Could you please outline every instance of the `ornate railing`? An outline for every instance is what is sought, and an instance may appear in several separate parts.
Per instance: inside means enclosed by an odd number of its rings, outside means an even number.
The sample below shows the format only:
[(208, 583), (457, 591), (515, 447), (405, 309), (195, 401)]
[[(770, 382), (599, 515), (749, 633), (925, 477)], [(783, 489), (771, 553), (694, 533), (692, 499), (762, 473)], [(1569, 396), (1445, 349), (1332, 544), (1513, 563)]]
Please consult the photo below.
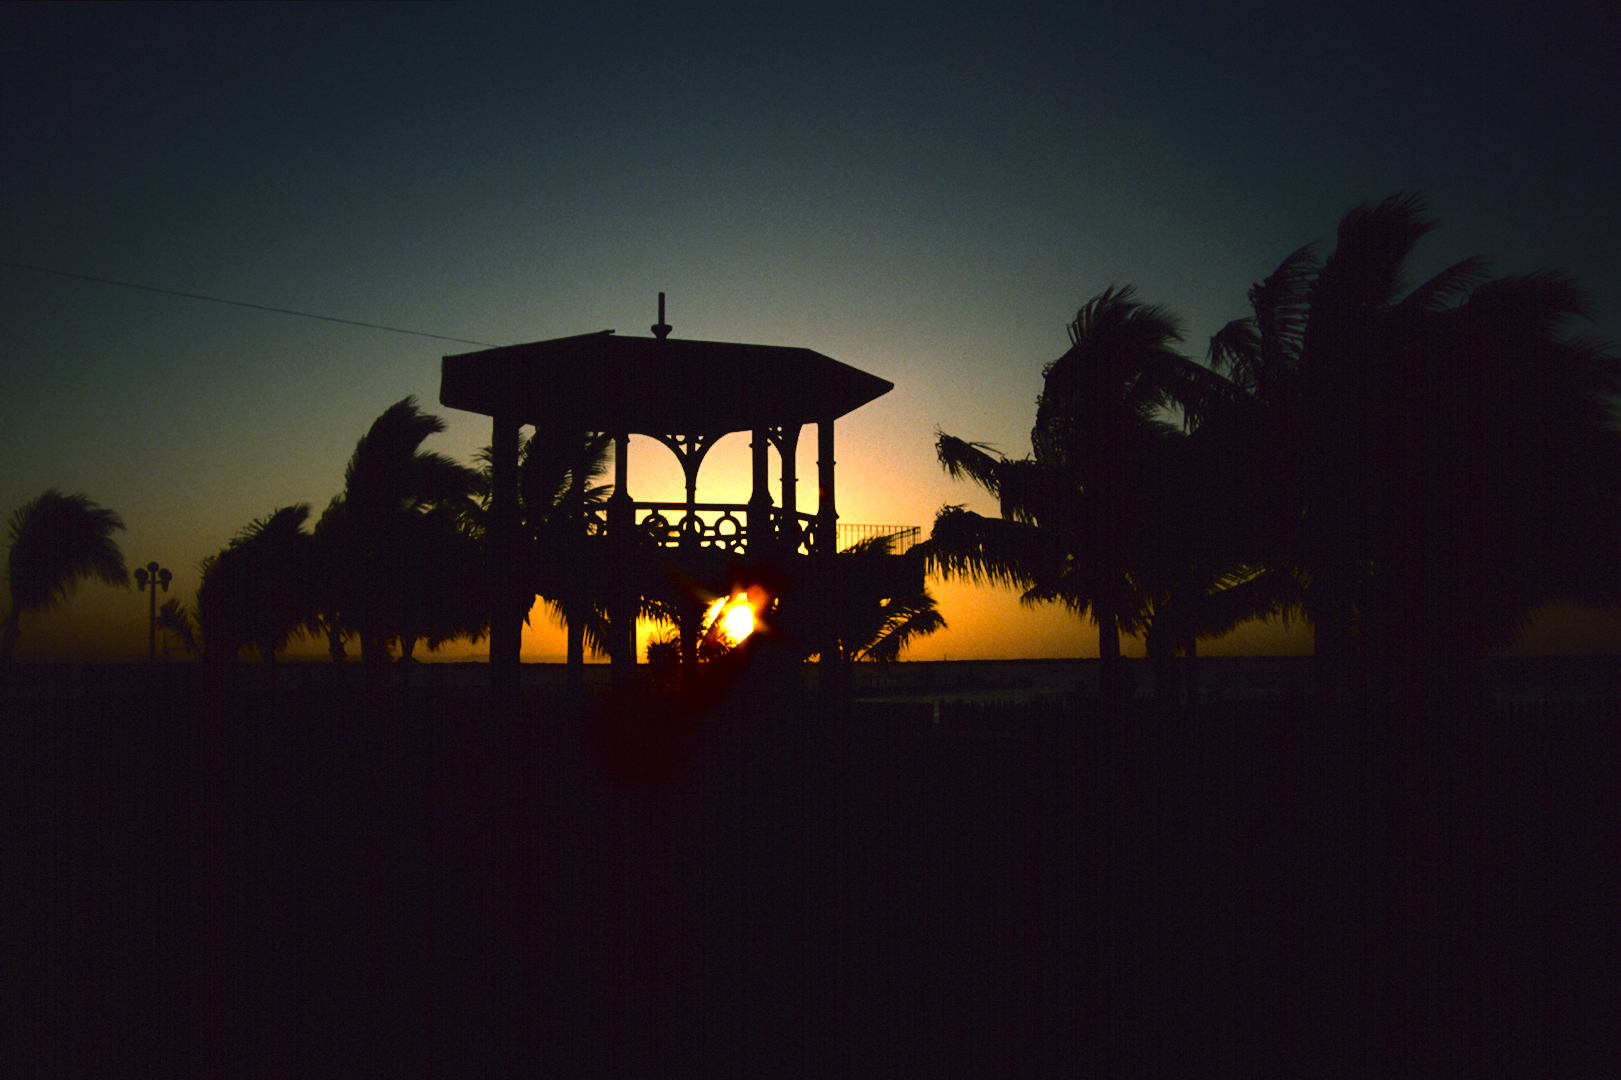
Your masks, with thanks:
[(747, 506), (738, 504), (702, 503), (666, 502), (664, 503), (635, 503), (636, 525), (660, 546), (678, 548), (687, 546), (716, 549), (738, 554), (746, 552), (749, 534)]
[[(638, 502), (634, 504), (635, 526), (661, 547), (677, 549), (687, 547), (743, 554), (747, 552), (750, 533), (749, 510), (747, 504), (664, 502)], [(921, 540), (920, 527), (848, 524), (840, 524), (836, 526), (835, 550), (842, 551), (865, 539), (880, 536), (893, 536), (891, 553), (901, 555)], [(796, 535), (792, 549), (802, 554), (812, 554), (821, 549), (823, 525), (814, 513), (797, 512), (791, 525)], [(769, 512), (773, 531), (780, 531), (785, 523), (783, 510), (773, 506)]]

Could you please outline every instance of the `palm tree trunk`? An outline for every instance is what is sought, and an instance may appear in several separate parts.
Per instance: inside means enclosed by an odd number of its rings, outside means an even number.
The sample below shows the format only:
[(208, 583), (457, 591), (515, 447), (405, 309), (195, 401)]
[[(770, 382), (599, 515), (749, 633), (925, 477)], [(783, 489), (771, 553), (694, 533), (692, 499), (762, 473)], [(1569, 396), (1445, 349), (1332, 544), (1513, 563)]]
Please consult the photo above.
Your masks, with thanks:
[(1159, 624), (1161, 619), (1157, 618), (1149, 625), (1146, 635), (1146, 643), (1154, 680), (1156, 707), (1162, 716), (1168, 716), (1176, 700), (1176, 688), (1174, 684), (1174, 646), (1170, 633)]
[(1120, 668), (1120, 639), (1117, 619), (1113, 603), (1107, 600), (1101, 604), (1094, 600), (1093, 611), (1099, 630), (1099, 649), (1100, 663), (1099, 686), (1100, 698), (1107, 703), (1116, 703), (1123, 687)]
[(401, 639), (401, 655), (398, 661), (401, 667), (401, 687), (408, 687), (410, 683), (413, 664), (412, 656), (417, 639), (415, 636), (403, 635)]
[(369, 690), (375, 690), (379, 683), (378, 671), (388, 658), (387, 646), (380, 635), (368, 629), (360, 630), (362, 665), (365, 686)]
[(1320, 709), (1327, 710), (1332, 708), (1337, 698), (1339, 655), (1338, 650), (1338, 637), (1333, 626), (1335, 616), (1327, 612), (1322, 612), (1313, 625), (1313, 663), (1315, 686), (1315, 699)]
[(342, 631), (334, 627), (328, 630), (329, 653), (333, 665), (331, 669), (331, 685), (335, 687), (343, 686), (346, 675), (346, 652)]
[(12, 657), (19, 632), (19, 614), (14, 604), (11, 613), (4, 622), (3, 641), (0, 645), (0, 697), (7, 692)]
[(263, 662), (267, 692), (273, 692), (275, 687), (276, 663), (276, 649), (273, 643), (260, 642), (258, 646)]
[(576, 609), (571, 618), (566, 619), (567, 631), (567, 648), (568, 686), (571, 691), (580, 692), (583, 688), (584, 642), (585, 630), (583, 618)]
[(703, 607), (694, 600), (685, 600), (678, 626), (681, 671), (684, 685), (691, 685), (696, 673), (697, 656), (704, 612)]
[(567, 629), (567, 662), (574, 667), (582, 666), (584, 661), (584, 627), (579, 618), (568, 620)]
[(1323, 582), (1321, 587), (1313, 586), (1319, 597), (1312, 605), (1315, 690), (1319, 708), (1330, 711), (1337, 707), (1341, 683), (1344, 679), (1349, 643), (1349, 601), (1347, 583), (1335, 568), (1317, 575)]
[(20, 624), (20, 613), (14, 605), (11, 614), (5, 619), (3, 641), (0, 645), (0, 664), (8, 670), (19, 634)]
[(1184, 643), (1185, 658), (1182, 666), (1184, 679), (1183, 688), (1186, 702), (1190, 710), (1197, 704), (1198, 699), (1197, 660), (1197, 634), (1189, 634)]

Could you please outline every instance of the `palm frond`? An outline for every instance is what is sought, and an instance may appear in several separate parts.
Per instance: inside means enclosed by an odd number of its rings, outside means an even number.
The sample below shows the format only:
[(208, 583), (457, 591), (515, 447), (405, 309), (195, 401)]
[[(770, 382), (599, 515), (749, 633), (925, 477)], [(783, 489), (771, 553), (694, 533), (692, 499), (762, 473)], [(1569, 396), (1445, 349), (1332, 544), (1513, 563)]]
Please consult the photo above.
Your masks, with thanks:
[(1193, 430), (1220, 413), (1229, 410), (1242, 398), (1244, 391), (1235, 381), (1202, 364), (1179, 357), (1177, 362), (1168, 364), (1162, 375), (1168, 398), (1182, 418), (1183, 430)]
[[(1192, 391), (1192, 376), (1184, 372), (1180, 384), (1172, 373), (1188, 361), (1172, 345), (1184, 339), (1178, 321), (1163, 307), (1142, 305), (1130, 287), (1109, 289), (1084, 305), (1070, 326), (1071, 349), (1043, 369), (1043, 390), (1038, 398), (1036, 422), (1031, 437), (1036, 461), (1063, 471), (1095, 471), (1141, 423), (1161, 417), (1171, 407), (1186, 405), (1197, 410), (1202, 402)], [(1173, 390), (1190, 389), (1190, 401), (1177, 402)]]
[(1289, 256), (1263, 281), (1252, 286), (1248, 293), (1257, 331), (1262, 341), (1275, 343), (1283, 349), (1298, 350), (1308, 315), (1313, 285), (1321, 268), (1320, 245), (1314, 242), (1298, 249)]
[(1253, 316), (1231, 321), (1211, 337), (1207, 354), (1211, 368), (1215, 371), (1226, 373), (1237, 387), (1247, 392), (1254, 392), (1256, 382), (1256, 368), (1260, 362), (1261, 338)]
[(185, 606), (176, 598), (171, 598), (158, 608), (156, 621), (159, 628), (178, 637), (181, 647), (188, 652), (197, 652), (197, 642), (191, 614)]
[(1201, 599), (1197, 634), (1202, 639), (1216, 639), (1224, 636), (1244, 623), (1266, 618), (1280, 618), (1285, 628), (1305, 615), (1306, 594), (1298, 578), (1286, 570), (1267, 569), (1228, 576)]
[(975, 584), (1026, 587), (1033, 581), (1039, 539), (1033, 526), (998, 518), (988, 518), (966, 510), (960, 505), (946, 505), (938, 512), (930, 538), (917, 546), (923, 551), (926, 570), (949, 579), (965, 580)]
[(81, 581), (94, 578), (111, 585), (127, 586), (129, 581), (122, 552), (111, 534), (125, 527), (117, 512), (98, 506), (83, 494), (65, 495), (52, 488), (14, 511), (9, 524), (8, 580), (14, 613), (46, 610), (66, 600)]
[(1150, 346), (1183, 339), (1179, 320), (1164, 305), (1145, 305), (1136, 299), (1134, 286), (1111, 287), (1081, 306), (1068, 329), (1072, 347), (1093, 351)]
[(938, 461), (952, 480), (968, 478), (993, 496), (999, 495), (1002, 475), (1001, 470), (1006, 459), (989, 444), (967, 442), (936, 429), (936, 444)]
[(300, 533), (311, 512), (310, 504), (303, 503), (277, 509), (264, 519), (257, 519), (246, 526), (230, 541), (230, 546), (235, 547), (258, 543), (272, 543), (283, 540), (294, 534)]
[(886, 662), (895, 661), (914, 642), (947, 626), (946, 620), (937, 609), (934, 597), (926, 591), (915, 596), (891, 599), (882, 604), (878, 629), (852, 651), (853, 659)]
[[(603, 604), (599, 601), (564, 598), (555, 599), (541, 595), (553, 624), (566, 627), (576, 620), (582, 625), (584, 647), (591, 656), (610, 657), (613, 645), (612, 623)], [(658, 620), (663, 613), (662, 607), (654, 606), (651, 610), (645, 601), (638, 605), (638, 617)]]
[(1043, 522), (1053, 523), (1063, 517), (1063, 510), (1078, 497), (1078, 492), (1067, 485), (1067, 477), (1028, 458), (1003, 462), (998, 492), (1000, 513), (1003, 518), (1024, 525), (1036, 526)]
[(345, 493), (348, 501), (365, 508), (392, 509), (402, 505), (474, 496), (484, 482), (479, 472), (439, 454), (421, 452), (421, 445), (429, 436), (445, 431), (443, 419), (420, 410), (414, 397), (408, 397), (385, 410), (358, 441), (345, 471)]
[(204, 560), (197, 596), (197, 619), (208, 654), (217, 658), (234, 658), (243, 648), (251, 646), (268, 660), (294, 637), (321, 627), (321, 596), (329, 583), (321, 570), (315, 536), (302, 528), (311, 513), (308, 503), (281, 508), (241, 529), (219, 553)]
[(1350, 211), (1340, 223), (1335, 249), (1317, 275), (1312, 301), (1315, 308), (1333, 308), (1341, 318), (1388, 309), (1404, 289), (1404, 265), (1421, 238), (1440, 224), (1427, 214), (1427, 202), (1420, 192), (1394, 194), (1376, 205), (1364, 204)]
[(1489, 328), (1490, 333), (1515, 336), (1521, 340), (1555, 340), (1561, 336), (1572, 320), (1592, 320), (1591, 300), (1587, 291), (1568, 274), (1556, 269), (1529, 274), (1498, 278), (1481, 285), (1472, 292), (1464, 308), (1471, 318)]
[(1442, 271), (1410, 292), (1398, 306), (1398, 311), (1413, 311), (1431, 313), (1440, 312), (1466, 299), (1474, 289), (1489, 280), (1489, 262), (1484, 257), (1474, 256), (1465, 259)]

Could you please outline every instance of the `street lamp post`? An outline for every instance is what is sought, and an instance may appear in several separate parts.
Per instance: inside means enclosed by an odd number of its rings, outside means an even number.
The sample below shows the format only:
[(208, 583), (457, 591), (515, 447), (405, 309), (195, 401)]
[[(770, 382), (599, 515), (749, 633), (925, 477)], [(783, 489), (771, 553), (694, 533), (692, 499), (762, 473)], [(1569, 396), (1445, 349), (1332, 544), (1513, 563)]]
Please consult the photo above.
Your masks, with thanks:
[(150, 586), (149, 605), (149, 662), (155, 662), (156, 654), (156, 597), (159, 585), (166, 593), (172, 576), (171, 571), (161, 567), (158, 562), (152, 561), (144, 568), (139, 568), (134, 571), (134, 576), (140, 589), (145, 590)]

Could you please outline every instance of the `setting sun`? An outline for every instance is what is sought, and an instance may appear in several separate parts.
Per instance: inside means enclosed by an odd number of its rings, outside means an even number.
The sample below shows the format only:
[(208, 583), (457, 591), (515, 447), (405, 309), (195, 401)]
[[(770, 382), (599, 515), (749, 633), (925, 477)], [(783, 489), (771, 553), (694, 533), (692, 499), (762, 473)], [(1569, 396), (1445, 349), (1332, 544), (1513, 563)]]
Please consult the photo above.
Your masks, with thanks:
[(730, 596), (718, 598), (710, 605), (705, 614), (706, 640), (712, 640), (729, 648), (736, 647), (758, 628), (757, 613), (765, 605), (764, 591), (754, 586), (749, 589), (735, 592)]

